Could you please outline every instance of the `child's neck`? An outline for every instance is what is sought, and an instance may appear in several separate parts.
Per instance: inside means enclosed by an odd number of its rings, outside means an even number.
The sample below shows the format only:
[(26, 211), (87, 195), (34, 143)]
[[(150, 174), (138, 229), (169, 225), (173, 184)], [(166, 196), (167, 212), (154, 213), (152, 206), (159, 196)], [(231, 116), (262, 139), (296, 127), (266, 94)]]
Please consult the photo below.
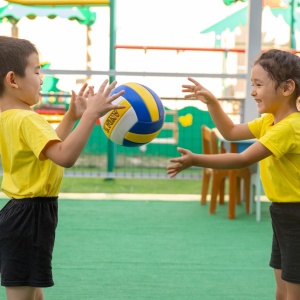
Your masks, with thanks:
[(17, 99), (12, 98), (8, 97), (4, 97), (0, 98), (0, 111), (3, 112), (7, 110), (14, 109), (31, 110), (30, 106), (27, 104)]

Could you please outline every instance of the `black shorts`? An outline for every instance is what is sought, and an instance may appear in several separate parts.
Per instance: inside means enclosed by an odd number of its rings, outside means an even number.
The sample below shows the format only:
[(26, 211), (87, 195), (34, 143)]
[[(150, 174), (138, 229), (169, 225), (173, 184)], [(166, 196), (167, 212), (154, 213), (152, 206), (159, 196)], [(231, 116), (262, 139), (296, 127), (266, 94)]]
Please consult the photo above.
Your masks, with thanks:
[(272, 203), (270, 206), (270, 212), (272, 220), (273, 234), (272, 250), (270, 262), (270, 266), (275, 269), (282, 269), (282, 279), (288, 282), (300, 284), (300, 202), (298, 203)]
[(0, 212), (0, 267), (1, 285), (6, 287), (17, 286), (46, 287), (54, 286), (52, 275), (52, 255), (58, 218), (57, 211), (58, 208), (57, 197), (38, 197), (36, 198), (29, 198), (17, 200), (10, 200), (3, 208)]

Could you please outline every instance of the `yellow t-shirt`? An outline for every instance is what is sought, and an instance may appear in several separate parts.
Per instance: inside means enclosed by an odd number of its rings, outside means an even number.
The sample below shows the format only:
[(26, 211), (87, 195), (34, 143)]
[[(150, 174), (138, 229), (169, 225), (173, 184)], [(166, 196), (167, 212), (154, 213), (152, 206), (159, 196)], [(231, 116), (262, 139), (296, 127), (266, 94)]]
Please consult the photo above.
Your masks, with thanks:
[(48, 159), (43, 160), (40, 156), (43, 149), (49, 141), (60, 140), (55, 131), (47, 121), (41, 116), (34, 112), (29, 110), (12, 109), (0, 113), (0, 153), (2, 161), (3, 171), (3, 178), (1, 187), (3, 191), (8, 197), (18, 199), (25, 198), (58, 196), (59, 191), (63, 175), (64, 169)]
[(259, 141), (261, 143), (270, 150), (273, 154), (260, 162), (261, 178), (265, 193), (269, 200), (276, 202), (300, 202), (300, 113), (296, 111), (278, 123), (274, 125), (274, 118), (272, 114), (267, 114), (248, 123), (249, 128), (253, 134)]

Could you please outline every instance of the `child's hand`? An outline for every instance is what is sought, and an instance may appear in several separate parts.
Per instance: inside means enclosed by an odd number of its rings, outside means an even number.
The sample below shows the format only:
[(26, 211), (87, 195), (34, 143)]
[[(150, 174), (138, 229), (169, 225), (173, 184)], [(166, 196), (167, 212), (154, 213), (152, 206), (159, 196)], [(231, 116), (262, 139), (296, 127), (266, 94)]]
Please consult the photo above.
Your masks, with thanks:
[(192, 166), (193, 164), (193, 153), (190, 151), (186, 149), (181, 148), (177, 148), (178, 152), (179, 152), (183, 155), (181, 157), (170, 159), (170, 162), (175, 163), (173, 164), (168, 166), (167, 169), (167, 174), (169, 174), (171, 179), (172, 178), (175, 177), (179, 172)]
[(193, 85), (182, 85), (183, 89), (182, 92), (188, 93), (190, 94), (185, 95), (185, 98), (195, 98), (201, 101), (205, 104), (209, 104), (217, 100), (213, 94), (202, 86), (201, 84), (192, 78), (189, 78), (187, 79), (193, 83)]
[(87, 83), (85, 83), (80, 90), (78, 94), (78, 96), (72, 89), (72, 92), (70, 104), (69, 108), (68, 113), (75, 121), (81, 118), (81, 117), (86, 109), (87, 105), (86, 101), (89, 93), (89, 89), (87, 89)]
[(123, 105), (113, 104), (113, 101), (120, 97), (123, 93), (124, 95), (124, 90), (120, 91), (117, 93), (110, 96), (111, 91), (116, 87), (117, 82), (115, 81), (111, 83), (111, 84), (107, 86), (108, 80), (105, 80), (100, 87), (97, 93), (94, 93), (94, 91), (93, 87), (89, 87), (88, 98), (87, 103), (87, 107), (86, 111), (89, 113), (93, 114), (96, 118), (99, 118), (103, 116), (108, 112), (115, 109), (122, 109), (126, 107)]

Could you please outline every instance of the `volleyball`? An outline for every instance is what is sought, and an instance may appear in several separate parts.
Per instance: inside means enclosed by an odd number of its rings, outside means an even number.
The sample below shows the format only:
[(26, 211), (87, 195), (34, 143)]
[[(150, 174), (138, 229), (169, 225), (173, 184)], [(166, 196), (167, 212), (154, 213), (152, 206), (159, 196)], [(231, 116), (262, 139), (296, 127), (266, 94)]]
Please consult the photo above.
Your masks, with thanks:
[(138, 83), (129, 82), (116, 87), (110, 94), (114, 94), (124, 89), (124, 94), (112, 102), (115, 104), (124, 105), (125, 109), (112, 110), (102, 117), (100, 119), (101, 126), (106, 136), (112, 141), (117, 144), (128, 147), (136, 147), (144, 145), (152, 141), (159, 133), (164, 123), (165, 113), (162, 102), (158, 95), (150, 88)]

